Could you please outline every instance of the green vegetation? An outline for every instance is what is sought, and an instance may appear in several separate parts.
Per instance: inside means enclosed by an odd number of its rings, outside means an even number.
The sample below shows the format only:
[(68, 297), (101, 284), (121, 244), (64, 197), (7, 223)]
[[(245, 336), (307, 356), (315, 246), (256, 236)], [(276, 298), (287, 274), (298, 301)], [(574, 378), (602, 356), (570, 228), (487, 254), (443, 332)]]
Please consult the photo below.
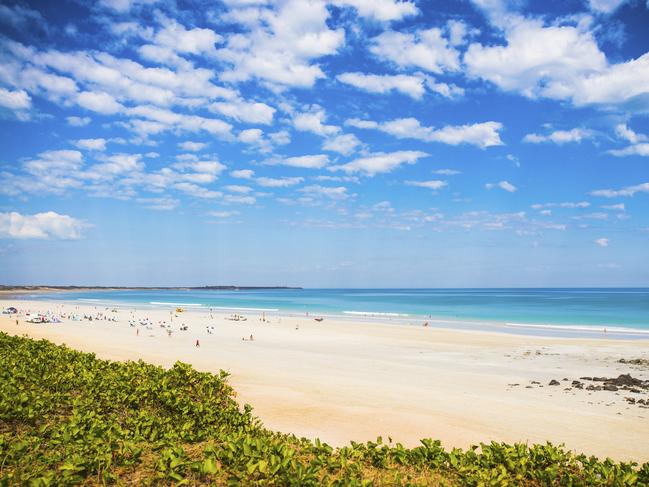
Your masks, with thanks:
[(530, 446), (492, 443), (469, 449), (445, 451), (438, 441), (422, 440), (420, 447), (410, 449), (377, 441), (335, 449), (325, 444), (268, 431), (253, 417), (249, 406), (240, 409), (224, 372), (219, 375), (199, 372), (180, 362), (168, 370), (141, 362), (110, 362), (48, 342), (0, 334), (0, 485), (138, 484), (353, 485), (649, 485), (649, 462), (641, 466), (574, 455), (550, 444)]

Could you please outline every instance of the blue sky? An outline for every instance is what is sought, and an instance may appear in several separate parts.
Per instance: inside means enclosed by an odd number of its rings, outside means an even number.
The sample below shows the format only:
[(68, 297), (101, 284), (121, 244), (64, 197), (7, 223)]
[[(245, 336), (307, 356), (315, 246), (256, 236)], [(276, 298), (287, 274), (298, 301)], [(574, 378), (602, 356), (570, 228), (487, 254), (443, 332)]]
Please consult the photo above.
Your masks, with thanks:
[(187, 285), (227, 284), (332, 287), (648, 286), (649, 280), (649, 6), (645, 1), (601, 0), (554, 2), (481, 0), (429, 1), (369, 0), (225, 0), (221, 1), (105, 0), (61, 2), (2, 2), (0, 15), (0, 282), (10, 284)]

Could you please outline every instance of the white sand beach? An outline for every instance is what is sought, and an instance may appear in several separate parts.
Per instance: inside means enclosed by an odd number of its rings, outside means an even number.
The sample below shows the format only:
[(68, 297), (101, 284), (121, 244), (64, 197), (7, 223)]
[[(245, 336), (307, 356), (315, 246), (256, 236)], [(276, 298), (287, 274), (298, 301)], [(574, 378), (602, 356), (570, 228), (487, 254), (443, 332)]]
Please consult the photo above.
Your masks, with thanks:
[[(99, 306), (5, 298), (0, 303), (0, 307), (15, 306), (21, 310), (96, 315), (103, 312), (118, 321), (73, 321), (65, 318), (62, 323), (28, 324), (25, 316), (0, 316), (0, 330), (8, 333), (46, 339), (115, 360), (140, 359), (167, 367), (179, 359), (205, 371), (227, 370), (242, 403), (249, 403), (267, 427), (340, 445), (353, 441), (373, 440), (380, 435), (412, 447), (422, 438), (440, 439), (447, 448), (493, 441), (541, 443), (550, 441), (584, 453), (621, 460), (648, 461), (649, 409), (624, 399), (649, 399), (649, 392), (586, 390), (586, 386), (599, 384), (582, 379), (583, 389), (574, 388), (571, 381), (586, 377), (614, 377), (627, 373), (644, 380), (649, 379), (649, 368), (620, 363), (619, 359), (649, 359), (649, 340), (624, 340), (530, 337), (472, 331), (451, 331), (436, 323), (426, 327), (382, 324), (329, 319), (317, 323), (312, 317), (272, 316), (264, 323), (259, 313), (246, 312), (247, 322), (228, 321), (229, 312), (214, 313), (212, 319), (207, 309), (188, 310), (173, 318), (171, 337), (157, 322), (170, 320), (172, 307), (136, 310), (122, 306), (114, 313)], [(129, 320), (151, 319), (153, 328), (129, 326)], [(549, 385), (551, 380), (558, 380), (560, 385)], [(184, 322), (189, 330), (178, 330)]]

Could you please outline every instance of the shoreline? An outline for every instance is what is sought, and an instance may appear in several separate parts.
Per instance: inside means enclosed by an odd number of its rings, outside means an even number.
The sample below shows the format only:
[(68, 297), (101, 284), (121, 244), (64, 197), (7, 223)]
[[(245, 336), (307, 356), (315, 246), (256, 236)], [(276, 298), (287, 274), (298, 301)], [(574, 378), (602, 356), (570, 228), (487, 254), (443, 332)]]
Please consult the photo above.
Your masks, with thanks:
[[(506, 320), (502, 321), (494, 320), (466, 318), (448, 318), (441, 316), (393, 313), (348, 311), (340, 313), (321, 312), (309, 310), (308, 317), (319, 317), (352, 323), (358, 321), (382, 325), (409, 326), (422, 326), (450, 331), (460, 331), (522, 336), (606, 340), (649, 340), (649, 329), (635, 328), (628, 326), (614, 325), (559, 323), (517, 323)], [(177, 307), (186, 308), (185, 312), (195, 312), (213, 310), (217, 313), (241, 312), (246, 313), (262, 313), (275, 317), (304, 318), (304, 312), (271, 308), (259, 308), (214, 306), (198, 303), (145, 302), (133, 302), (105, 299), (78, 298), (77, 300), (54, 300), (50, 302), (71, 305), (85, 305), (139, 309), (152, 309), (164, 308), (171, 311)], [(59, 290), (51, 290), (41, 297), (35, 292), (26, 291), (14, 296), (0, 292), (0, 302), (11, 299), (25, 300), (24, 295), (36, 295), (36, 301), (46, 302), (48, 295)], [(69, 291), (62, 291), (60, 293), (85, 291), (76, 289)], [(87, 288), (90, 292), (98, 288)], [(110, 290), (128, 290), (116, 288)]]
[[(305, 317), (272, 316), (261, 322), (262, 314), (245, 313), (248, 321), (229, 321), (227, 313), (210, 313), (203, 309), (171, 314), (168, 308), (108, 311), (117, 321), (65, 321), (59, 324), (31, 324), (1, 315), (0, 331), (45, 339), (114, 360), (141, 360), (170, 368), (178, 359), (208, 373), (226, 369), (240, 402), (252, 404), (255, 413), (268, 428), (341, 445), (389, 436), (407, 446), (416, 446), (421, 438), (440, 439), (445, 447), (465, 447), (482, 442), (494, 441), (565, 444), (569, 450), (622, 460), (646, 461), (649, 456), (644, 446), (649, 435), (649, 408), (626, 401), (625, 397), (649, 398), (649, 394), (586, 388), (597, 382), (585, 382), (582, 389), (570, 385), (584, 376), (615, 377), (623, 373), (649, 381), (649, 368), (640, 368), (619, 360), (649, 360), (649, 341), (542, 337), (400, 325), (378, 326), (374, 322), (325, 320), (322, 324)], [(106, 310), (88, 303), (20, 300), (20, 307), (44, 312), (48, 309), (96, 316)], [(152, 326), (129, 326), (129, 320), (142, 320), (147, 317)], [(171, 336), (158, 323), (173, 318)], [(178, 331), (182, 323), (189, 327), (189, 331)], [(548, 385), (556, 379), (561, 386)]]

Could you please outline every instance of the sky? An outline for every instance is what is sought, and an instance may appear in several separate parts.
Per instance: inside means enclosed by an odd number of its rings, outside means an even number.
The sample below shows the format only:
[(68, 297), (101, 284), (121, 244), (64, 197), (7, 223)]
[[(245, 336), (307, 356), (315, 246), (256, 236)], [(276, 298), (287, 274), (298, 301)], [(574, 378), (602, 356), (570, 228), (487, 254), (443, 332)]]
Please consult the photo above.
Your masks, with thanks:
[(8, 1), (0, 3), (0, 283), (68, 285), (287, 285), (311, 287), (464, 287), (649, 286), (649, 3), (645, 0), (518, 1), (490, 0), (110, 0)]

